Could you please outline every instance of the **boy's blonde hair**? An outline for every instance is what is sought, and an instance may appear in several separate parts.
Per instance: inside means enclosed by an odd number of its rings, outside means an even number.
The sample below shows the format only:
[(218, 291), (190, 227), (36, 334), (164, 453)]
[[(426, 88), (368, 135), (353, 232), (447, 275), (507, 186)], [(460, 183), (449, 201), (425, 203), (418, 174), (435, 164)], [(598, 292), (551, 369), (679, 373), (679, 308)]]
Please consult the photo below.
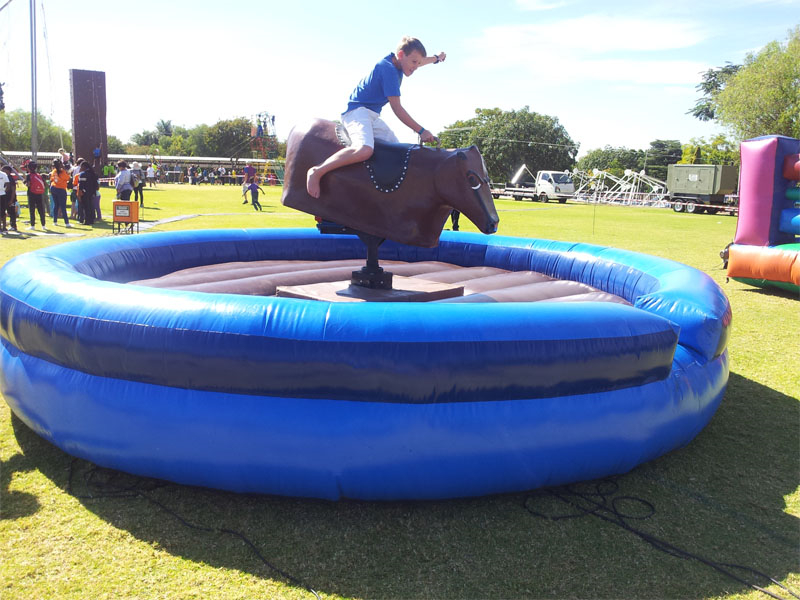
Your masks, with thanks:
[(411, 52), (416, 51), (420, 53), (422, 57), (426, 57), (427, 55), (425, 48), (419, 39), (405, 35), (400, 41), (396, 49), (396, 55), (401, 51), (406, 55), (410, 54)]

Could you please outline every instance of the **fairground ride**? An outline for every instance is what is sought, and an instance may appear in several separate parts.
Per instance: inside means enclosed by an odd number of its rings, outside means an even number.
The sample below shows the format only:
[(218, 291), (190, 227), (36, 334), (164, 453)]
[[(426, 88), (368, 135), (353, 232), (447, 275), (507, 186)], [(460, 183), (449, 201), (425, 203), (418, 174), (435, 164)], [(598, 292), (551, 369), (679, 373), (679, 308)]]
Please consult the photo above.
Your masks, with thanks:
[(271, 115), (267, 112), (260, 112), (252, 120), (250, 143), (253, 159), (263, 159), (264, 162), (259, 165), (258, 170), (259, 179), (263, 184), (272, 185), (283, 185), (284, 167), (276, 159), (278, 155), (278, 143), (275, 125), (275, 115)]

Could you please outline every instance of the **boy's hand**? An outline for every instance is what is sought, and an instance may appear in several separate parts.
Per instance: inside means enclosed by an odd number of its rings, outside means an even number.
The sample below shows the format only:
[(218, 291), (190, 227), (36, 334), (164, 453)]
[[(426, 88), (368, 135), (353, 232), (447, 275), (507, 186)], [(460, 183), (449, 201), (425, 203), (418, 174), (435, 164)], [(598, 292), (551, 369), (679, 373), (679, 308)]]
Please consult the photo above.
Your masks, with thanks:
[(420, 135), (421, 140), (423, 143), (436, 142), (439, 140), (430, 132), (426, 128)]

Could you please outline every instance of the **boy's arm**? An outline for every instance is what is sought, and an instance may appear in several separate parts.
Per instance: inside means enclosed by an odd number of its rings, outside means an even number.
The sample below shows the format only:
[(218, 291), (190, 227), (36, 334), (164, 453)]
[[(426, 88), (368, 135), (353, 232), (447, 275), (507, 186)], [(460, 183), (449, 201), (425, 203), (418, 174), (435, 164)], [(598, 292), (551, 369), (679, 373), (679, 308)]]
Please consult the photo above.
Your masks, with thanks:
[(439, 52), (441, 53), (426, 57), (422, 61), (422, 66), (429, 64), (434, 64), (445, 61), (446, 56), (446, 52)]
[(394, 113), (401, 122), (420, 135), (423, 142), (431, 142), (437, 140), (431, 132), (424, 128), (410, 116), (406, 110), (402, 107), (399, 96), (388, 96), (389, 103)]

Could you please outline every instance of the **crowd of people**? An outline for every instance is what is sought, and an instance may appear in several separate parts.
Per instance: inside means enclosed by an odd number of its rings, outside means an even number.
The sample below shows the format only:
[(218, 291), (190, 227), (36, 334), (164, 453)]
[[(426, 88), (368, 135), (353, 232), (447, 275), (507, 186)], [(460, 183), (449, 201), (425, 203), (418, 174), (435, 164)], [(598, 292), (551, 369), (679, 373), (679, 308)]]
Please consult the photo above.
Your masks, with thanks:
[(186, 182), (195, 185), (206, 183), (213, 185), (242, 185), (244, 204), (248, 204), (247, 193), (255, 210), (262, 210), (257, 197), (265, 191), (258, 184), (274, 185), (279, 183), (277, 177), (270, 173), (262, 180), (250, 161), (237, 172), (236, 168), (190, 166), (173, 170), (160, 166), (154, 162), (144, 165), (136, 161), (119, 160), (116, 164), (98, 162), (96, 156), (90, 161), (80, 158), (76, 160), (63, 149), (59, 149), (59, 156), (46, 166), (34, 160), (25, 160), (18, 169), (6, 164), (0, 171), (0, 232), (19, 231), (17, 222), (20, 217), (20, 206), (17, 195), (17, 181), (26, 187), (29, 219), (27, 230), (36, 230), (37, 225), (46, 232), (48, 216), (56, 226), (61, 220), (65, 228), (71, 228), (74, 221), (89, 226), (102, 219), (100, 185), (114, 186), (117, 200), (138, 202), (144, 208), (144, 187), (155, 187), (158, 182), (169, 181), (168, 174), (179, 173), (178, 182)]
[[(28, 230), (36, 230), (38, 224), (42, 230), (47, 230), (47, 216), (51, 218), (54, 226), (61, 220), (66, 228), (72, 228), (71, 220), (90, 226), (102, 219), (100, 187), (102, 183), (115, 186), (118, 199), (130, 199), (131, 192), (135, 194), (134, 200), (144, 207), (144, 186), (149, 183), (151, 187), (156, 185), (156, 169), (152, 163), (143, 168), (138, 162), (133, 162), (129, 171), (126, 161), (119, 161), (115, 166), (104, 164), (95, 172), (96, 160), (90, 161), (80, 158), (76, 160), (63, 149), (59, 149), (59, 157), (53, 159), (47, 167), (34, 160), (24, 160), (18, 170), (8, 163), (0, 172), (0, 232), (18, 231), (17, 221), (21, 216), (17, 193), (17, 182), (21, 182), (26, 189), (29, 218)], [(68, 203), (72, 204), (68, 211)]]
[[(18, 231), (17, 219), (21, 216), (17, 193), (17, 182), (21, 181), (27, 189), (27, 199), (29, 215), (29, 223), (28, 230), (35, 230), (38, 222), (42, 230), (46, 230), (48, 215), (52, 218), (54, 226), (58, 224), (60, 218), (66, 228), (72, 228), (71, 219), (87, 225), (93, 224), (96, 218), (102, 218), (100, 206), (100, 195), (98, 178), (91, 163), (80, 158), (73, 162), (71, 157), (63, 150), (59, 150), (60, 157), (52, 160), (49, 171), (34, 160), (25, 160), (19, 171), (10, 165), (4, 165), (0, 179), (3, 193), (0, 197), (0, 232)], [(71, 212), (67, 211), (67, 201), (71, 200)]]
[[(190, 165), (179, 170), (179, 181), (197, 185), (205, 183), (213, 185), (239, 185), (250, 182), (256, 175), (256, 170), (251, 162), (247, 162), (243, 168), (231, 167), (227, 168), (223, 165), (215, 167), (205, 167), (197, 165)], [(277, 185), (280, 183), (275, 173), (267, 173), (262, 180), (268, 185)]]

